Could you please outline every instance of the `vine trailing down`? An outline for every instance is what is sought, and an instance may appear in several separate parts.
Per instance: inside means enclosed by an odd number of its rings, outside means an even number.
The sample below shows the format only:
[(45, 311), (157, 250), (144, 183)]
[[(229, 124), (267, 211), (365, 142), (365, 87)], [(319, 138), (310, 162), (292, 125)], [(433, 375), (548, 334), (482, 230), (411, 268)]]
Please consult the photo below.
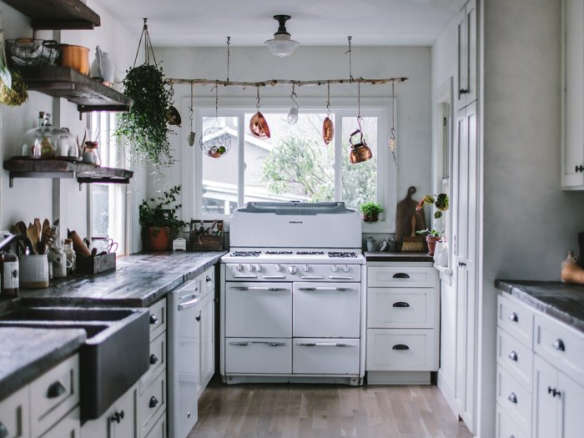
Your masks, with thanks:
[(134, 102), (129, 112), (123, 113), (119, 116), (116, 135), (130, 145), (138, 157), (147, 159), (157, 166), (172, 163), (171, 145), (168, 139), (169, 127), (167, 123), (167, 112), (172, 103), (173, 91), (170, 81), (165, 78), (161, 67), (146, 64), (129, 69), (123, 82), (124, 92)]

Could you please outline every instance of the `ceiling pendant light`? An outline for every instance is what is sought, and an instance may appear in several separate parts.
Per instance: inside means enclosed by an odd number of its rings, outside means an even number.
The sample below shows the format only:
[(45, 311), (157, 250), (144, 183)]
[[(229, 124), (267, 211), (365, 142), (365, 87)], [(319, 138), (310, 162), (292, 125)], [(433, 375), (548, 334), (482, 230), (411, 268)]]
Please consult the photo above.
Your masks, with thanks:
[(274, 35), (275, 38), (265, 41), (265, 43), (272, 54), (279, 57), (285, 57), (293, 54), (296, 49), (300, 44), (296, 41), (291, 39), (291, 35), (287, 32), (285, 24), (292, 16), (286, 15), (276, 15), (272, 17), (279, 22), (279, 26), (277, 31)]

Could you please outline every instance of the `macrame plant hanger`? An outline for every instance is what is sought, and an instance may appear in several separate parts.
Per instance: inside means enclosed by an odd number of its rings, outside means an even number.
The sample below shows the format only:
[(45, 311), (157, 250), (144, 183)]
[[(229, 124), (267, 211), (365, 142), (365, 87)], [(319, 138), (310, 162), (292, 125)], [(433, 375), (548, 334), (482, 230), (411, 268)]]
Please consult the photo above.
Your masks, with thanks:
[(136, 67), (136, 63), (139, 55), (142, 44), (144, 45), (144, 65), (150, 65), (150, 58), (154, 66), (158, 67), (155, 56), (155, 53), (151, 41), (148, 29), (147, 18), (143, 18), (144, 22), (142, 32), (139, 41), (133, 65), (133, 67)]

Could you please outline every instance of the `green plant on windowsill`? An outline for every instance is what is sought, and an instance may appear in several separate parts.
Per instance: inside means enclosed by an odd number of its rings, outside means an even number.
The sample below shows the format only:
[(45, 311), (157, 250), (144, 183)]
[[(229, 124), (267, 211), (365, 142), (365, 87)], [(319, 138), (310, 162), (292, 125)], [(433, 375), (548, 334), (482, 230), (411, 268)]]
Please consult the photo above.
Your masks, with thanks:
[(378, 222), (379, 214), (384, 211), (383, 207), (379, 204), (375, 202), (368, 202), (361, 205), (360, 209), (362, 213), (363, 220), (366, 222)]
[(144, 245), (148, 250), (163, 251), (169, 249), (171, 239), (186, 223), (177, 217), (177, 211), (183, 206), (177, 201), (181, 191), (181, 186), (177, 185), (162, 193), (162, 195), (143, 200), (139, 207), (139, 221), (142, 228)]

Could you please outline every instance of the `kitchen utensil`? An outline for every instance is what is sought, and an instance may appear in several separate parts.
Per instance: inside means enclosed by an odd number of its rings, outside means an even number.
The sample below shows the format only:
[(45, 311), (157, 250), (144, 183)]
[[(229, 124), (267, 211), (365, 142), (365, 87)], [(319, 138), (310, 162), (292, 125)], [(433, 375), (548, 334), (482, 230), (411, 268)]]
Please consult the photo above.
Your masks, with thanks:
[(65, 67), (69, 67), (74, 69), (85, 75), (89, 75), (89, 49), (86, 47), (74, 45), (62, 44), (59, 47), (61, 51), (61, 65)]
[(196, 134), (193, 129), (194, 110), (193, 106), (194, 98), (194, 85), (191, 81), (190, 87), (191, 85), (190, 102), (190, 132), (188, 138), (188, 142), (189, 146), (193, 146), (195, 142)]
[(168, 125), (179, 126), (181, 125), (181, 118), (180, 114), (176, 108), (177, 107), (171, 106), (167, 109), (166, 117)]
[(323, 122), (322, 135), (323, 140), (326, 145), (330, 144), (334, 137), (334, 128), (332, 120), (327, 116), (324, 120)]
[[(359, 128), (354, 131), (349, 137), (350, 149), (350, 162), (354, 164), (366, 161), (372, 158), (372, 153), (365, 141), (363, 133), (361, 127), (360, 120), (358, 117)], [(354, 140), (357, 138), (358, 136), (358, 140)]]
[(57, 42), (53, 40), (48, 40), (28, 38), (19, 38), (17, 39), (10, 39), (6, 40), (6, 47), (8, 62), (15, 67), (43, 65), (48, 65), (55, 64), (59, 54), (59, 47)]
[(82, 256), (89, 257), (91, 256), (91, 252), (85, 243), (81, 238), (77, 232), (73, 230), (68, 230), (68, 238), (72, 240), (75, 252), (81, 254)]
[(262, 113), (259, 111), (254, 114), (250, 120), (250, 124), (249, 127), (251, 132), (255, 137), (262, 138), (270, 138), (270, 130), (267, 122), (265, 118)]
[(416, 233), (416, 215), (414, 214), (411, 219), (411, 235), (403, 238), (401, 252), (424, 252), (424, 236), (418, 235)]
[(29, 224), (26, 235), (29, 241), (30, 241), (32, 252), (34, 254), (38, 254), (38, 238), (36, 230), (36, 228), (33, 224)]
[(412, 216), (416, 215), (416, 226), (418, 230), (426, 229), (425, 217), (422, 211), (418, 212), (416, 209), (419, 201), (414, 200), (412, 197), (417, 191), (415, 186), (409, 186), (406, 197), (397, 203), (396, 212), (396, 229), (395, 236), (398, 243), (401, 243), (404, 237), (408, 236), (412, 233), (411, 225)]
[(25, 255), (20, 257), (20, 286), (23, 288), (45, 288), (49, 286), (49, 263), (47, 254), (43, 254), (41, 255)]

